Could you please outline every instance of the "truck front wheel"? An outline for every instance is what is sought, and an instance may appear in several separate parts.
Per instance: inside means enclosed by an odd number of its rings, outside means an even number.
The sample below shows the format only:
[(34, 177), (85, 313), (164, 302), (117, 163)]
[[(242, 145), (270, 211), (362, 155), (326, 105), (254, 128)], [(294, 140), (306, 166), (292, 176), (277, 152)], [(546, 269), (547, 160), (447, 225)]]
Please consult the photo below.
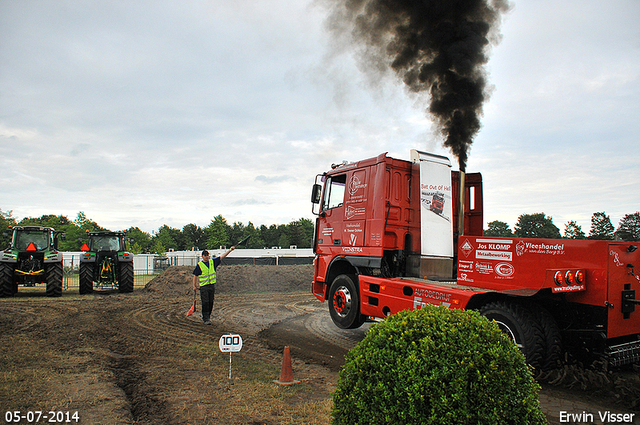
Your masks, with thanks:
[(351, 329), (359, 327), (364, 323), (364, 318), (360, 313), (360, 301), (356, 286), (354, 282), (355, 276), (343, 274), (338, 276), (334, 279), (330, 288), (328, 301), (331, 318), (336, 325), (343, 329)]
[(499, 301), (489, 303), (480, 309), (480, 314), (490, 320), (495, 321), (499, 328), (512, 339), (524, 355), (528, 364), (539, 370), (542, 365), (542, 360), (545, 348), (542, 329), (533, 315), (529, 310), (515, 302), (506, 302)]

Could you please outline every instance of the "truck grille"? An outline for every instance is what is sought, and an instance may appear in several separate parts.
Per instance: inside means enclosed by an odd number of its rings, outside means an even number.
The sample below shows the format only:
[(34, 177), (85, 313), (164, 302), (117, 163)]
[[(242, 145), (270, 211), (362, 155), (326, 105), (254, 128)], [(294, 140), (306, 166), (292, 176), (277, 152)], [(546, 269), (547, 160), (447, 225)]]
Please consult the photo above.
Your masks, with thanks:
[(619, 366), (633, 363), (640, 362), (640, 341), (634, 341), (617, 345), (611, 346), (608, 349), (609, 364), (613, 366)]

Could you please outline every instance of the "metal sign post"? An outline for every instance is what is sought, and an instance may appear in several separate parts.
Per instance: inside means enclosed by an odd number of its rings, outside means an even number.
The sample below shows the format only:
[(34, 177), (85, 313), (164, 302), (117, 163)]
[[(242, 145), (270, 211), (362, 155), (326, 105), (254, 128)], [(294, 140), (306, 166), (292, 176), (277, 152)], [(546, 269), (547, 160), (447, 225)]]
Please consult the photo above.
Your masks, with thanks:
[(229, 384), (228, 388), (230, 389), (231, 381), (232, 377), (231, 373), (232, 367), (232, 353), (241, 351), (243, 342), (241, 336), (236, 334), (228, 334), (220, 336), (219, 344), (219, 348), (221, 352), (229, 352)]

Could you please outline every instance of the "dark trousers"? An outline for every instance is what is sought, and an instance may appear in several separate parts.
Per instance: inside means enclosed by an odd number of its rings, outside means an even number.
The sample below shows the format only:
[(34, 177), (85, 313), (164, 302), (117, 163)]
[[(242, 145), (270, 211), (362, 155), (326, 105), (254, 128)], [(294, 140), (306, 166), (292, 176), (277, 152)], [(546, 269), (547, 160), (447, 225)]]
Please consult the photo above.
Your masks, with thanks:
[(215, 284), (207, 284), (209, 285), (200, 286), (200, 290), (202, 309), (202, 316), (204, 322), (210, 320), (211, 313), (213, 308), (215, 295)]

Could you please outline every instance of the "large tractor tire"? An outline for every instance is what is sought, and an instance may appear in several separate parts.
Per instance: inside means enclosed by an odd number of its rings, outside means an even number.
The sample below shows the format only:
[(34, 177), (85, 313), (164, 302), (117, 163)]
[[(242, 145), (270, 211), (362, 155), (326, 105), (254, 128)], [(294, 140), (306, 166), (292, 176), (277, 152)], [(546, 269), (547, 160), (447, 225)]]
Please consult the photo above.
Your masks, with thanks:
[(17, 291), (16, 283), (14, 276), (14, 267), (10, 264), (4, 263), (0, 263), (0, 297), (10, 297), (14, 295)]
[(62, 294), (63, 270), (62, 261), (57, 263), (51, 263), (45, 264), (46, 288), (46, 295), (49, 297), (60, 297)]
[(331, 318), (336, 325), (343, 329), (351, 329), (360, 327), (365, 322), (365, 317), (360, 314), (360, 303), (359, 294), (355, 282), (357, 278), (353, 275), (341, 274), (334, 279), (330, 288), (328, 301)]
[(134, 286), (134, 273), (133, 262), (121, 262), (118, 267), (118, 284), (119, 292), (124, 293), (128, 293), (133, 292)]
[(512, 339), (524, 355), (528, 364), (539, 370), (542, 366), (545, 347), (543, 336), (543, 332), (540, 325), (533, 314), (525, 307), (516, 302), (500, 301), (496, 301), (488, 304), (480, 309), (480, 314), (490, 320), (495, 321), (499, 328)]
[(93, 292), (94, 263), (81, 263), (79, 270), (79, 294), (88, 294)]

